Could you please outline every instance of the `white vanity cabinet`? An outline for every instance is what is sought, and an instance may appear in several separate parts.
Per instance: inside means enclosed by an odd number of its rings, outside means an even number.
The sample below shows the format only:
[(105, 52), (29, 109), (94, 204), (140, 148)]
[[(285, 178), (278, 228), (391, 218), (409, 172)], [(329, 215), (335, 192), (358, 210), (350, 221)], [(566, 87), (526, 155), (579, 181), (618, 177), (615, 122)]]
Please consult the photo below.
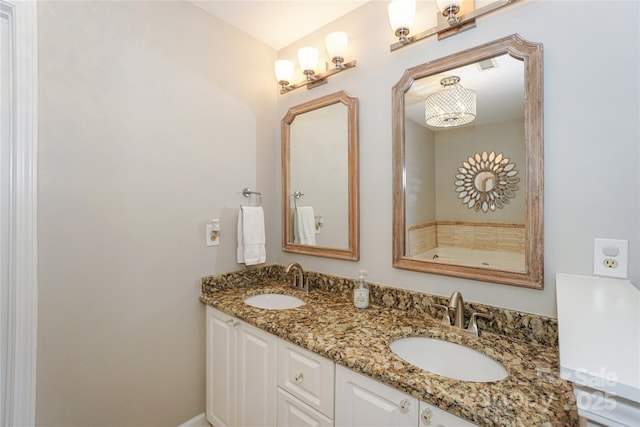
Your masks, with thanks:
[(211, 307), (207, 305), (206, 312), (206, 384), (206, 412), (207, 420), (216, 427), (255, 426), (276, 425), (276, 337)]
[(420, 419), (419, 426), (448, 427), (477, 427), (477, 425), (469, 421), (465, 420), (439, 408), (422, 401), (420, 401)]
[(374, 380), (350, 370), (342, 366), (336, 366), (335, 421), (337, 426), (346, 427), (372, 427), (376, 426), (411, 427), (417, 427), (419, 408), (419, 400)]
[(337, 366), (336, 370), (335, 415), (335, 425), (342, 427), (420, 427), (424, 426), (443, 427), (470, 427), (476, 425), (432, 405), (426, 403), (372, 379), (341, 366)]
[(277, 378), (278, 390), (278, 409), (277, 414), (278, 426), (333, 426), (334, 400), (335, 362), (284, 340), (278, 339), (278, 352), (277, 356), (278, 364)]
[(476, 425), (386, 385), (335, 363), (331, 360), (275, 336), (207, 305), (206, 315), (206, 419), (215, 427), (275, 426), (282, 427), (330, 427), (334, 426), (345, 427), (420, 427), (424, 426), (445, 427), (467, 427)]

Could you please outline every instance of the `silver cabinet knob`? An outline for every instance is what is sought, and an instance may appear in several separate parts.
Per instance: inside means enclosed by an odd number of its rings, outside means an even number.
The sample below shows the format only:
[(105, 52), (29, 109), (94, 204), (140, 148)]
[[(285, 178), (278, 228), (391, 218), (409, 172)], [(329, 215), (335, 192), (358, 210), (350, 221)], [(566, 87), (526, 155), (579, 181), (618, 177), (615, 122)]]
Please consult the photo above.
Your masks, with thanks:
[(230, 319), (232, 318), (228, 319), (225, 323), (228, 325), (231, 325), (234, 321), (234, 319)]
[(298, 384), (302, 383), (304, 379), (303, 373), (297, 373), (294, 378), (294, 382)]
[(240, 322), (237, 322), (233, 324), (234, 328), (238, 328), (240, 326)]
[(431, 409), (429, 408), (425, 408), (421, 413), (420, 418), (421, 416), (422, 423), (425, 425), (429, 425), (431, 424), (431, 420), (433, 413)]
[(411, 401), (408, 399), (403, 399), (400, 403), (400, 408), (403, 413), (408, 413), (411, 408)]

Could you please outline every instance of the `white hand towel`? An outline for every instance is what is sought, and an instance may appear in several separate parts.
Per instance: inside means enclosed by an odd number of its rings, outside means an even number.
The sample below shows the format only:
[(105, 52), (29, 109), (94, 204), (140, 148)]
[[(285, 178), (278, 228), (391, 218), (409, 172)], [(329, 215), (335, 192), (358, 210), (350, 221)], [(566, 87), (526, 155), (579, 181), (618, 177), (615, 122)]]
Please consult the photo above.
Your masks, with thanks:
[(239, 212), (237, 234), (238, 239), (237, 260), (238, 263), (244, 263), (248, 266), (266, 262), (265, 230), (264, 221), (264, 213), (262, 207), (241, 207)]
[(316, 245), (315, 234), (315, 220), (313, 208), (310, 206), (296, 207), (296, 214), (295, 223), (297, 236), (300, 244), (312, 245)]

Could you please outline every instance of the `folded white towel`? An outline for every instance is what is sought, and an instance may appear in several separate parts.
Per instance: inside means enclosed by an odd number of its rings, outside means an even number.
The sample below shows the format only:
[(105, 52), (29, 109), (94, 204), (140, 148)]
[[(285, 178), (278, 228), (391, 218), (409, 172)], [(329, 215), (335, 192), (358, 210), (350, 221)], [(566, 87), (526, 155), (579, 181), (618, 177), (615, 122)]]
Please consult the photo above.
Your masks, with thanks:
[(315, 234), (315, 220), (313, 207), (309, 206), (303, 206), (301, 207), (297, 207), (295, 211), (295, 217), (294, 224), (295, 222), (296, 243), (311, 245), (316, 245)]
[(264, 221), (264, 213), (262, 207), (243, 207), (239, 211), (237, 233), (238, 240), (237, 259), (237, 263), (244, 263), (248, 266), (266, 262), (265, 230)]

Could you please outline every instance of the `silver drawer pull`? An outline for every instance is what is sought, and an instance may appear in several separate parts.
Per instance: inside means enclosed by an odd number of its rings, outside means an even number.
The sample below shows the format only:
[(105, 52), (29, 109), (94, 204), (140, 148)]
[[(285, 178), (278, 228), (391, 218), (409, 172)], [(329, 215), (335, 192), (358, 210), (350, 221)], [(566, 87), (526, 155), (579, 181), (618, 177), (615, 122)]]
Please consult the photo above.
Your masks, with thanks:
[(403, 399), (400, 403), (400, 405), (399, 405), (402, 412), (405, 413), (409, 412), (411, 408), (411, 404), (410, 400), (407, 399)]
[(421, 413), (421, 419), (423, 424), (425, 425), (429, 425), (431, 424), (431, 420), (433, 413), (431, 409), (429, 408), (425, 408)]
[(302, 383), (304, 379), (303, 373), (297, 373), (294, 378), (294, 382), (298, 384)]

